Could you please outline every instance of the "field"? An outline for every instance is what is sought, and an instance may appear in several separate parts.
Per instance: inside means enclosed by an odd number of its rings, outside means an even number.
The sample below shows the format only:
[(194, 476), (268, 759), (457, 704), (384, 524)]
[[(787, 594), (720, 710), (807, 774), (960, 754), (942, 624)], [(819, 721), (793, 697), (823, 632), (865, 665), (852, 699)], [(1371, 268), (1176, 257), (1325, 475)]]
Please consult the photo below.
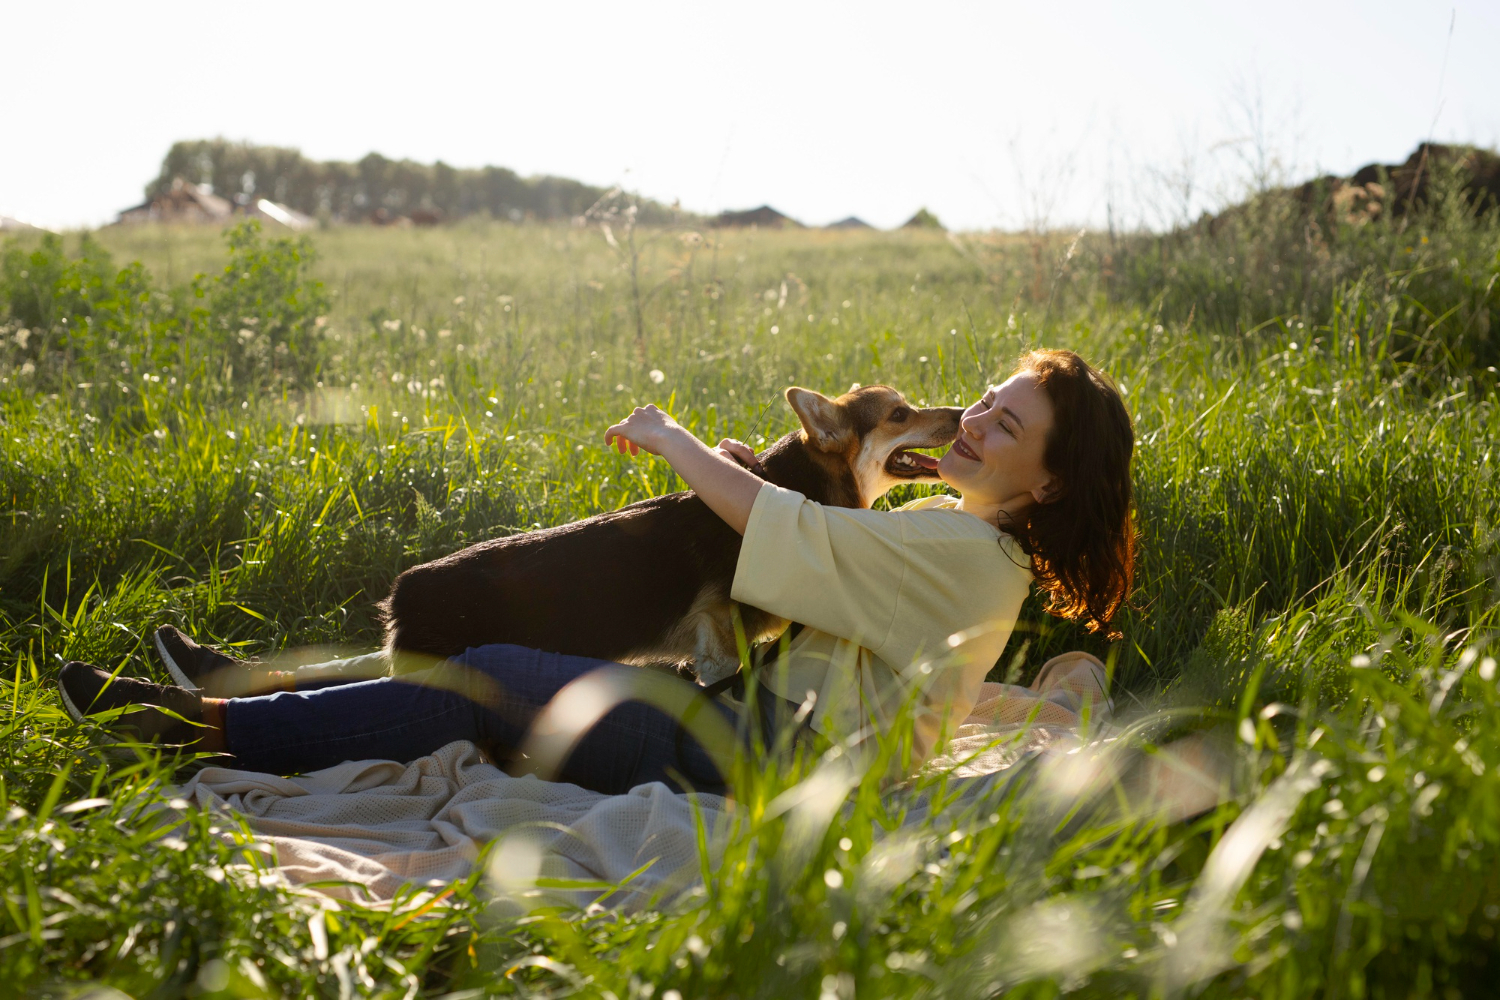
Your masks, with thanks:
[[(1500, 306), (1500, 224), (1441, 199), (1404, 219), (1301, 227), (1288, 222), (1158, 237), (729, 231), (472, 223), (434, 229), (330, 228), (300, 244), (247, 230), (116, 229), (54, 243), (12, 243), (0, 263), (0, 789), (0, 993), (62, 997), (101, 983), (133, 996), (930, 996), (1474, 997), (1494, 981), (1500, 907), (1500, 692), (1496, 687)], [(61, 712), (52, 679), (69, 658), (159, 677), (148, 635), (165, 621), (252, 655), (311, 645), (366, 650), (380, 641), (372, 606), (401, 568), (496, 533), (561, 523), (679, 487), (668, 467), (606, 453), (601, 431), (637, 403), (659, 402), (705, 439), (769, 440), (794, 426), (781, 391), (887, 382), (923, 403), (968, 403), (1030, 346), (1069, 346), (1115, 375), (1134, 415), (1141, 556), (1137, 591), (1116, 644), (1050, 621), (1033, 605), (992, 676), (1025, 679), (1053, 652), (1081, 646), (1107, 659), (1127, 729), (1116, 751), (1143, 754), (1171, 737), (1201, 732), (1233, 762), (1221, 806), (1174, 824), (1100, 789), (1060, 809), (1043, 787), (1023, 785), (990, 812), (944, 811), (941, 779), (889, 790), (872, 771), (793, 864), (777, 854), (789, 819), (766, 805), (801, 773), (747, 775), (740, 795), (746, 822), (703, 887), (674, 904), (640, 912), (546, 910), (503, 916), (479, 874), (435, 905), (380, 912), (286, 892), (220, 839), (222, 817), (162, 818), (173, 774), (161, 761), (109, 762)], [(880, 866), (895, 852), (910, 862), (895, 879)]]

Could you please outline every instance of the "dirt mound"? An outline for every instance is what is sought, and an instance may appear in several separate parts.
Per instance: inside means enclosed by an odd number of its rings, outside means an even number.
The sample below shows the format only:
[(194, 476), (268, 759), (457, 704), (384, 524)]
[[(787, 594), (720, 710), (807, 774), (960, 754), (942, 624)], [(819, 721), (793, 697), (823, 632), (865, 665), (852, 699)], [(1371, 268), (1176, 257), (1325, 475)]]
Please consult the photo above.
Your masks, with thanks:
[(1267, 198), (1289, 197), (1296, 213), (1332, 222), (1361, 223), (1387, 214), (1398, 217), (1428, 204), (1436, 188), (1453, 184), (1471, 206), (1480, 211), (1500, 207), (1500, 154), (1473, 146), (1421, 143), (1403, 164), (1367, 164), (1348, 177), (1325, 175), (1292, 188), (1279, 190), (1230, 208), (1206, 221), (1211, 232), (1244, 215)]
[[(1469, 203), (1482, 210), (1500, 204), (1500, 158), (1495, 152), (1475, 147), (1424, 143), (1401, 165), (1368, 164), (1357, 171), (1347, 180), (1337, 179), (1341, 190), (1364, 189), (1369, 197), (1378, 197), (1389, 203), (1394, 214), (1403, 214), (1413, 206), (1427, 203), (1433, 184), (1453, 176)], [(1371, 184), (1382, 190), (1371, 191)]]

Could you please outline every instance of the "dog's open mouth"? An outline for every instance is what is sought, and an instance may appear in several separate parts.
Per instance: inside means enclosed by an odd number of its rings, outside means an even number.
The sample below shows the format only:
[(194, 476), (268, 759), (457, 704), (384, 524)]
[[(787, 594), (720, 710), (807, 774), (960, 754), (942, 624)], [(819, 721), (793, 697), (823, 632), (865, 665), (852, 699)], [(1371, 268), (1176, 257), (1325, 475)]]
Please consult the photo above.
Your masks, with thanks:
[(898, 449), (888, 458), (885, 464), (886, 471), (893, 476), (908, 478), (934, 475), (939, 463), (938, 457), (912, 451), (907, 449)]

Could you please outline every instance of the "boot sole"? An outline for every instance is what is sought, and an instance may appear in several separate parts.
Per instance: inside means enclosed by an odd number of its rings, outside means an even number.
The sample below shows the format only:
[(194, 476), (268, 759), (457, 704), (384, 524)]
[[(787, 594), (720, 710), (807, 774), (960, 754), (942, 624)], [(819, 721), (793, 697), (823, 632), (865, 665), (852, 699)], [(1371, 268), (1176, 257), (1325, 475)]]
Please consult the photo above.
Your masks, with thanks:
[[(73, 700), (65, 686), (59, 682), (58, 689), (65, 710), (75, 724), (82, 724), (88, 716), (78, 706)], [(116, 744), (122, 742), (120, 738), (103, 730), (99, 737), (102, 742), (109, 744)]]
[(203, 689), (183, 671), (169, 653), (159, 635), (153, 633), (153, 643), (160, 659), (177, 686), (193, 691), (199, 691)]

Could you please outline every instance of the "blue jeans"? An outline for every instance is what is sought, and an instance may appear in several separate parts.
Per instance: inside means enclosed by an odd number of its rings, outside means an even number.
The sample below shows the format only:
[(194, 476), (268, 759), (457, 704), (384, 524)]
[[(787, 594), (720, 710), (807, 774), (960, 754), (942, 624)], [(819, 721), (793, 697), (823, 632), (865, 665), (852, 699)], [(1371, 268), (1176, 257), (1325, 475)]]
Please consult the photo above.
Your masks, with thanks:
[[(424, 671), (343, 683), (306, 690), (227, 700), (225, 711), (225, 740), (238, 768), (290, 775), (362, 758), (413, 760), (456, 740), (472, 740), (501, 764), (512, 759), (526, 738), (534, 716), (569, 682), (610, 663), (597, 659), (544, 652), (515, 645), (498, 644), (468, 649), (463, 655)], [(627, 702), (610, 709), (578, 743), (555, 778), (610, 795), (658, 780), (675, 788), (722, 794), (726, 783), (709, 753), (668, 714), (642, 702)], [(726, 703), (700, 698), (702, 707), (719, 713), (744, 743), (750, 729)], [(685, 682), (662, 674), (661, 680), (693, 688)], [(733, 754), (736, 747), (719, 747), (720, 754)]]

